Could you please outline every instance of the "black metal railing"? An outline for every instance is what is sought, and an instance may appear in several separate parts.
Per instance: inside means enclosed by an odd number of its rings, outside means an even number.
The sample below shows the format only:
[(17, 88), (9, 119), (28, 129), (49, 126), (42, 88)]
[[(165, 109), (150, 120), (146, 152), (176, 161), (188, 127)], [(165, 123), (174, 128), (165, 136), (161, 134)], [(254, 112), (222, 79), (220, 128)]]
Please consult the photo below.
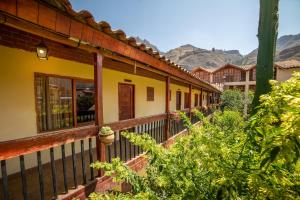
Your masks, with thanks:
[(89, 111), (81, 111), (77, 112), (77, 123), (81, 123), (90, 122), (95, 120), (95, 111), (93, 110)]
[(182, 119), (178, 119), (170, 118), (169, 126), (169, 130), (170, 136), (173, 136), (177, 134), (185, 129), (183, 120)]
[[(0, 142), (0, 149), (3, 153), (0, 157), (1, 162), (0, 199), (6, 200), (11, 199), (57, 199), (59, 195), (68, 193), (70, 189), (76, 189), (80, 185), (84, 185), (95, 179), (97, 171), (89, 167), (97, 158), (97, 153), (102, 154), (96, 148), (96, 144), (98, 127), (91, 125), (78, 128), (58, 131), (42, 135), (35, 136), (31, 138), (26, 138), (4, 142)], [(158, 143), (165, 143), (167, 134), (171, 137), (181, 132), (185, 129), (183, 120), (178, 120), (165, 114), (121, 121), (108, 124), (114, 131), (115, 137), (114, 142), (110, 145), (105, 147), (106, 161), (111, 162), (112, 158), (120, 157), (121, 161), (128, 161), (143, 153), (143, 149), (134, 145), (119, 133), (125, 130), (137, 133), (138, 134), (147, 133)], [(195, 116), (191, 116), (192, 123), (196, 123), (198, 120)], [(11, 166), (18, 168), (12, 171)], [(167, 129), (169, 134), (165, 133)], [(186, 113), (188, 117), (190, 113)]]
[(131, 143), (128, 139), (121, 135), (121, 132), (124, 131), (134, 132), (138, 134), (146, 133), (150, 135), (157, 143), (161, 143), (164, 142), (165, 128), (164, 130), (165, 124), (165, 120), (163, 119), (161, 120), (154, 121), (147, 123), (138, 125), (134, 127), (124, 130), (116, 131), (114, 132), (115, 136), (114, 141), (111, 145), (106, 147), (107, 149), (106, 153), (107, 159), (110, 163), (112, 158), (114, 158), (119, 157), (122, 161), (126, 161), (130, 160), (143, 153), (143, 150), (139, 147)]
[[(19, 156), (19, 170), (15, 173), (8, 176), (7, 170), (8, 168), (7, 164), (14, 160), (1, 160), (1, 185), (0, 194), (2, 194), (0, 198), (4, 200), (13, 199), (56, 199), (59, 194), (66, 194), (71, 189), (76, 189), (80, 185), (84, 185), (90, 181), (95, 179), (95, 173), (97, 172), (88, 166), (95, 161), (96, 157), (94, 137), (81, 140), (67, 144), (63, 144), (59, 146), (52, 147), (48, 149), (34, 153)], [(26, 164), (31, 163), (33, 162), (37, 165), (27, 167)]]

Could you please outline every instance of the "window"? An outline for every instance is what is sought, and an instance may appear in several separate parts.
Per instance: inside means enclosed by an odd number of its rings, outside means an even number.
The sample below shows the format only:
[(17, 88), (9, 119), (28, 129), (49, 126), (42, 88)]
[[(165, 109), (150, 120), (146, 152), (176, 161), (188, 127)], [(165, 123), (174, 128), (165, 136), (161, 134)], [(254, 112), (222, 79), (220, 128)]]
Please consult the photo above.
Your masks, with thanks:
[(152, 87), (147, 87), (147, 101), (154, 101), (154, 88)]
[(194, 99), (194, 107), (197, 107), (198, 105), (198, 101), (199, 97), (198, 99), (198, 94), (195, 94)]
[[(93, 121), (95, 113), (94, 108), (94, 85), (92, 81), (85, 83), (69, 78), (63, 77), (52, 76), (41, 74), (36, 74), (35, 78), (36, 94), (36, 105), (38, 128), (38, 132), (50, 131), (59, 129), (76, 127), (78, 123)], [(88, 111), (86, 110), (90, 111), (89, 116), (81, 117), (83, 111)], [(74, 106), (74, 102), (76, 105)]]
[(246, 79), (246, 72), (245, 71), (241, 71), (241, 80), (239, 81), (245, 81)]
[(249, 90), (253, 91), (254, 92), (255, 92), (256, 86), (257, 85), (250, 85)]
[(189, 108), (189, 101), (190, 101), (189, 97), (189, 93), (184, 93), (184, 109)]
[(79, 81), (75, 80), (76, 86), (76, 111), (77, 123), (80, 124), (93, 121), (95, 120), (95, 103), (94, 105), (95, 96), (94, 83), (89, 81)]
[(251, 69), (249, 73), (249, 77), (250, 81), (255, 81), (256, 79), (256, 69), (254, 68), (252, 69)]

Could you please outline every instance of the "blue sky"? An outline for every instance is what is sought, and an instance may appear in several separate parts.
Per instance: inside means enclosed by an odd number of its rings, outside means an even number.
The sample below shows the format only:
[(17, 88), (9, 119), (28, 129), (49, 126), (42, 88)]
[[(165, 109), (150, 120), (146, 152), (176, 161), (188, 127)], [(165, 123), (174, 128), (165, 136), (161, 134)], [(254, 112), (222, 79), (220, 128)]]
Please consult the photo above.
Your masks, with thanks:
[[(111, 24), (113, 29), (122, 29), (129, 36), (138, 36), (149, 41), (156, 46), (162, 51), (166, 51), (184, 44), (191, 44), (198, 47), (208, 49), (214, 47), (218, 49), (238, 49), (242, 54), (246, 54), (258, 47), (258, 42), (256, 37), (258, 26), (259, 4), (259, 0), (70, 0), (74, 9), (78, 11), (83, 9), (88, 10), (92, 13), (96, 21), (106, 21)], [(279, 13), (279, 36), (300, 33), (300, 0), (280, 0)]]

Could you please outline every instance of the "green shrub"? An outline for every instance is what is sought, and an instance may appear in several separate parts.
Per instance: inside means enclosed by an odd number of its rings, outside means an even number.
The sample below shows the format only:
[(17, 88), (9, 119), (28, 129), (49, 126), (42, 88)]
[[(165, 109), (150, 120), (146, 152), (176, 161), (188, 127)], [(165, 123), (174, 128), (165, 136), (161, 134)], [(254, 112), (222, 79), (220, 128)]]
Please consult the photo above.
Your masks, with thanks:
[(222, 93), (221, 98), (222, 103), (221, 106), (222, 110), (226, 109), (231, 110), (242, 112), (244, 107), (243, 94), (242, 92), (238, 90), (233, 90), (229, 89), (227, 90), (226, 90)]
[(157, 144), (148, 134), (139, 135), (125, 132), (121, 134), (133, 143), (143, 148), (149, 161), (146, 167), (146, 175), (141, 177), (118, 159), (113, 159), (112, 163), (103, 163), (97, 162), (91, 166), (97, 169), (101, 168), (106, 171), (106, 175), (114, 177), (114, 181), (121, 182), (125, 181), (132, 185), (132, 193), (125, 194), (119, 193), (107, 193), (102, 195), (93, 193), (89, 199), (148, 199), (154, 200), (181, 199), (185, 200), (204, 199), (299, 199), (300, 193), (300, 165), (299, 161), (300, 137), (300, 74), (295, 74), (293, 78), (282, 84), (272, 82), (272, 92), (261, 97), (261, 103), (257, 113), (245, 122), (240, 112), (229, 110), (222, 112), (216, 112), (209, 118), (204, 118), (202, 127), (191, 126), (184, 114), (180, 114), (189, 129), (189, 135), (177, 139), (169, 150)]

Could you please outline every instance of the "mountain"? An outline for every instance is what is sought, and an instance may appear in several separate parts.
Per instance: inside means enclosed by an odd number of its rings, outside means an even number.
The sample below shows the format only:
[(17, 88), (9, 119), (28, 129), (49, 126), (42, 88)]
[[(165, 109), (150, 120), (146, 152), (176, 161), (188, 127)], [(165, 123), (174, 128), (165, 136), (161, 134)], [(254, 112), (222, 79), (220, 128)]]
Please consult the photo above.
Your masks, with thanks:
[[(244, 56), (240, 54), (239, 50), (221, 50), (213, 48), (210, 50), (208, 50), (196, 47), (190, 44), (188, 44), (172, 49), (165, 53), (160, 51), (156, 46), (152, 44), (147, 40), (136, 37), (137, 42), (142, 43), (149, 47), (159, 52), (167, 58), (191, 71), (195, 66), (201, 66), (209, 68), (215, 68), (229, 63), (238, 65), (242, 65), (255, 64), (258, 50), (256, 49)], [(295, 35), (287, 35), (280, 37), (277, 41), (275, 61), (281, 61), (294, 59), (295, 60), (300, 60), (300, 34)]]
[(230, 50), (228, 51), (215, 49), (209, 50), (198, 48), (193, 46), (189, 44), (187, 44), (171, 50), (165, 53), (165, 56), (172, 61), (188, 69), (188, 70), (192, 70), (195, 66), (199, 66), (199, 65), (208, 67), (212, 68), (217, 67), (223, 65), (227, 63), (240, 64), (243, 57), (238, 50)]
[(293, 47), (298, 46), (300, 45), (300, 33), (296, 35), (287, 35), (280, 37), (277, 41), (277, 50), (280, 51), (285, 50), (283, 49), (288, 49)]
[[(300, 34), (296, 34), (298, 35), (286, 35), (281, 37), (277, 40), (276, 49), (275, 61), (281, 61), (294, 59), (295, 60), (300, 60)], [(243, 65), (250, 64), (255, 64), (258, 51), (259, 50), (255, 49), (243, 58), (242, 63)]]
[(144, 43), (147, 47), (151, 47), (153, 50), (161, 53), (157, 47), (149, 42), (149, 41), (145, 39), (141, 39), (141, 38), (137, 36), (138, 37), (135, 37), (137, 43)]

